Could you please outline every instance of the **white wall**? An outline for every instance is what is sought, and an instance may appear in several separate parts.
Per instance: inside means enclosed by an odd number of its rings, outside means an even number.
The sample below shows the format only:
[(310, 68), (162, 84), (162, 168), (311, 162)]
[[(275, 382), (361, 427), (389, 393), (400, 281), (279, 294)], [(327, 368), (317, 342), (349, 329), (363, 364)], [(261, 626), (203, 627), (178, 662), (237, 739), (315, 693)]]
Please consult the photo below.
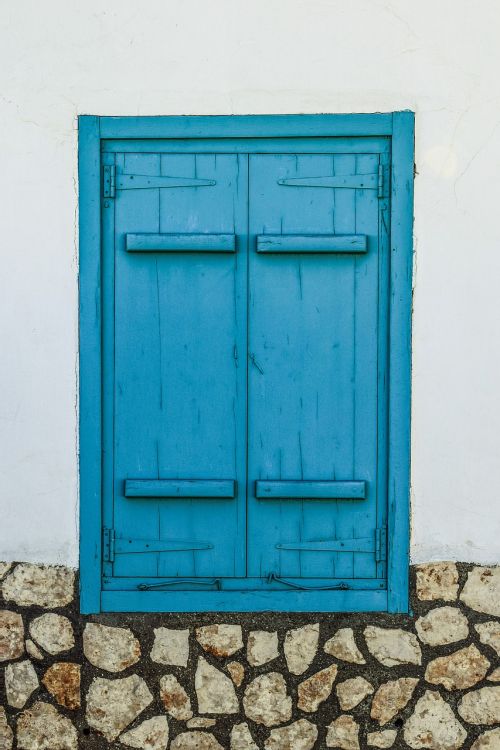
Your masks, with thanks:
[(368, 112), (409, 108), (416, 111), (416, 144), (414, 350), (413, 391), (412, 554), (415, 561), (445, 558), (500, 563), (500, 511), (498, 483), (500, 448), (500, 303), (499, 299), (500, 249), (500, 4), (495, 0), (189, 0), (3, 0), (0, 21), (0, 306), (1, 344), (0, 369), (0, 558), (77, 564), (77, 251), (76, 116), (80, 113), (111, 115)]

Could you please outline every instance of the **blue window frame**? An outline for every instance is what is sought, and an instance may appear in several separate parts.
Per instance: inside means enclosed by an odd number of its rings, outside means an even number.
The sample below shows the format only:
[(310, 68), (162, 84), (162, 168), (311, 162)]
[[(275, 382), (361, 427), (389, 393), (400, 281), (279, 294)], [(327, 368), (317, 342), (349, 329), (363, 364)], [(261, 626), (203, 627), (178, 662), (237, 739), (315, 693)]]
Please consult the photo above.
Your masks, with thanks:
[[(412, 244), (414, 134), (414, 115), (407, 111), (388, 114), (178, 117), (79, 117), (80, 261), (80, 525), (81, 610), (84, 614), (105, 611), (408, 611)], [(241, 249), (236, 228), (203, 226), (195, 236), (177, 228), (157, 233), (121, 223), (120, 255), (115, 257), (119, 219), (111, 221), (115, 191), (127, 190), (126, 180), (153, 178), (158, 195), (170, 177), (155, 177), (147, 159), (190, 158), (193, 152), (203, 156), (220, 154), (217, 179), (179, 178), (185, 183), (231, 185), (238, 180), (254, 213), (240, 215), (238, 232), (248, 223), (253, 248), (239, 288), (250, 286), (263, 312), (252, 319), (251, 328), (265, 327), (265, 315), (276, 317), (273, 308), (264, 309), (273, 287), (280, 286), (294, 262), (301, 274), (302, 258), (322, 258), (312, 278), (327, 278), (333, 253), (338, 268), (357, 268), (369, 256), (378, 280), (386, 273), (387, 290), (374, 286), (361, 292), (361, 301), (378, 294), (378, 386), (373, 382), (378, 401), (362, 400), (365, 414), (375, 404), (374, 430), (364, 440), (362, 451), (385, 455), (375, 483), (385, 502), (374, 506), (373, 537), (363, 536), (361, 512), (349, 550), (361, 573), (347, 585), (334, 575), (330, 583), (315, 579), (314, 572), (325, 560), (338, 559), (337, 547), (323, 546), (304, 577), (295, 577), (293, 565), (268, 570), (261, 580), (241, 577), (243, 560), (231, 578), (225, 578), (225, 558), (211, 577), (191, 582), (185, 574), (186, 590), (178, 591), (165, 571), (159, 582), (134, 561), (149, 559), (125, 554), (131, 549), (144, 554), (144, 533), (136, 540), (120, 532), (115, 540), (113, 508), (108, 499), (117, 485), (109, 480), (115, 418), (109, 343), (132, 327), (127, 303), (115, 329), (115, 291), (109, 280), (117, 269), (122, 280), (136, 280), (153, 256), (166, 258), (190, 248), (203, 253), (211, 270), (219, 263), (232, 263), (230, 254)], [(328, 477), (262, 476), (257, 449), (253, 477), (248, 483), (248, 500), (240, 494), (236, 502), (254, 502), (252, 512), (262, 527), (277, 529), (278, 538), (262, 536), (246, 566), (250, 577), (277, 554), (272, 550), (292, 548), (281, 539), (273, 508), (283, 499), (313, 498), (321, 520), (341, 497), (340, 506), (368, 508), (374, 491), (364, 477), (341, 477), (342, 481), (325, 481)], [(125, 529), (147, 523), (151, 505), (144, 498), (212, 497), (211, 511), (221, 507), (221, 525), (232, 515), (222, 499), (238, 495), (232, 477), (205, 477), (192, 483), (161, 476), (158, 463), (158, 479), (124, 473), (119, 483)], [(296, 190), (287, 190), (289, 233), (273, 228), (273, 215), (269, 213), (275, 184), (312, 189), (323, 211), (332, 211), (324, 200), (341, 185), (352, 189), (350, 207), (364, 231), (352, 233), (347, 222), (336, 236), (310, 230), (307, 217), (296, 221)], [(241, 343), (248, 350), (250, 378), (256, 378), (255, 394), (262, 367), (261, 355), (249, 350), (246, 339)], [(117, 361), (124, 379), (134, 360), (121, 357), (119, 342)], [(258, 399), (254, 397), (250, 420), (264, 424), (266, 415), (260, 415)], [(305, 168), (290, 177), (287, 164), (299, 155)], [(325, 177), (325, 158), (332, 159), (334, 177)], [(119, 168), (126, 163), (136, 163), (135, 174)], [(382, 381), (388, 383), (385, 399), (379, 399)], [(371, 210), (378, 189), (378, 215)], [(374, 231), (368, 218), (379, 216)], [(121, 563), (114, 566), (113, 545)], [(359, 376), (360, 390), (370, 387)], [(291, 295), (284, 289), (283, 306)], [(236, 540), (232, 560), (241, 545)], [(148, 192), (134, 189), (127, 196)], [(195, 308), (194, 317), (208, 310)]]

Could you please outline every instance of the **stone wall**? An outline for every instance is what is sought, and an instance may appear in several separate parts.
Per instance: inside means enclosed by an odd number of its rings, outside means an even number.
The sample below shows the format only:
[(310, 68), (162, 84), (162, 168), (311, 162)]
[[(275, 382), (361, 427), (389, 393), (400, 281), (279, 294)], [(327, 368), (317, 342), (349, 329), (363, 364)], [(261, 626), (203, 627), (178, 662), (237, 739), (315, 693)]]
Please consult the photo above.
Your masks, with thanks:
[(315, 748), (428, 748), (436, 750), (499, 750), (500, 742), (500, 569), (448, 563), (421, 564), (413, 572), (413, 616), (365, 614), (305, 615), (284, 614), (110, 615), (83, 617), (78, 613), (74, 572), (66, 568), (0, 563), (0, 750), (53, 750), (141, 748), (145, 750), (311, 750)]

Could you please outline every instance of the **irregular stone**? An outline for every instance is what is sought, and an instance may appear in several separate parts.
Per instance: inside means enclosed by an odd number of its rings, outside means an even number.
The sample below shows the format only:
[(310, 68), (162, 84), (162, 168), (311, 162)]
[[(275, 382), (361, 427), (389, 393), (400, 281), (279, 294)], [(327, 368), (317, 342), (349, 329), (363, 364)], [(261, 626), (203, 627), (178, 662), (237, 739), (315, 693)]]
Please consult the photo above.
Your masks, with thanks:
[(329, 747), (340, 748), (343, 750), (359, 750), (359, 726), (352, 716), (346, 715), (341, 715), (330, 724), (327, 729), (326, 746)]
[(350, 710), (356, 706), (369, 695), (374, 694), (374, 687), (364, 678), (359, 676), (347, 680), (339, 684), (336, 689), (337, 694), (341, 710)]
[(499, 667), (494, 670), (487, 676), (487, 680), (493, 682), (500, 682), (500, 667)]
[(238, 687), (242, 684), (245, 674), (245, 670), (242, 664), (236, 661), (230, 661), (226, 666), (226, 668), (229, 673), (234, 684)]
[(252, 666), (260, 666), (269, 662), (277, 658), (279, 654), (278, 647), (278, 637), (277, 632), (259, 631), (251, 631), (248, 637), (247, 646), (247, 657), (248, 663)]
[(2, 586), (3, 597), (8, 601), (13, 601), (20, 606), (38, 606), (48, 609), (62, 607), (71, 603), (74, 597), (74, 586), (75, 574), (73, 570), (60, 566), (47, 566), (25, 563), (17, 565), (14, 569), (4, 580)]
[(285, 727), (272, 729), (268, 738), (265, 742), (264, 747), (268, 750), (312, 750), (315, 744), (318, 734), (317, 727), (306, 719), (301, 719)]
[(456, 601), (458, 593), (459, 581), (457, 566), (454, 562), (438, 562), (434, 563), (429, 563), (416, 566), (416, 587), (417, 597), (423, 601), (432, 601), (441, 599), (447, 601)]
[(500, 750), (500, 728), (496, 728), (485, 732), (478, 737), (471, 747), (471, 750)]
[(166, 750), (168, 745), (169, 733), (168, 719), (164, 716), (155, 716), (144, 721), (136, 727), (122, 734), (119, 739), (120, 742), (130, 747), (136, 748), (140, 750)]
[(24, 654), (24, 627), (22, 617), (20, 614), (7, 610), (0, 610), (0, 662), (16, 659)]
[(80, 681), (81, 665), (74, 663), (60, 662), (54, 664), (46, 671), (42, 681), (46, 688), (54, 697), (59, 704), (69, 709), (74, 710), (78, 709), (81, 705), (80, 692)]
[(492, 686), (482, 688), (465, 694), (462, 698), (458, 705), (458, 713), (466, 722), (473, 724), (481, 724), (488, 725), (500, 723), (500, 686)]
[(369, 625), (365, 628), (364, 633), (365, 640), (369, 651), (377, 660), (385, 666), (395, 666), (403, 664), (421, 664), (421, 651), (420, 646), (416, 637), (413, 633), (400, 629), (387, 629)]
[(12, 567), (13, 563), (1, 562), (0, 563), (0, 580), (2, 580)]
[(438, 692), (426, 691), (424, 695), (417, 701), (413, 714), (409, 717), (404, 726), (404, 740), (412, 749), (429, 748), (429, 750), (457, 750), (462, 747), (467, 735), (466, 731), (456, 718), (451, 707), (443, 699)]
[(8, 665), (5, 669), (5, 688), (8, 704), (13, 707), (19, 709), (23, 708), (32, 694), (39, 686), (39, 680), (30, 659), (21, 662), (17, 662)]
[(122, 671), (139, 661), (141, 654), (140, 644), (129, 628), (111, 627), (95, 623), (87, 623), (83, 633), (83, 651), (88, 661), (98, 668), (114, 673)]
[(54, 613), (47, 613), (34, 619), (29, 626), (29, 631), (32, 638), (47, 652), (52, 656), (71, 649), (75, 643), (72, 625), (68, 618)]
[(474, 626), (479, 636), (481, 643), (490, 647), (500, 656), (500, 623), (496, 621), (490, 621), (485, 623), (477, 624)]
[(321, 703), (325, 701), (330, 695), (338, 670), (337, 666), (334, 664), (318, 672), (299, 684), (298, 689), (298, 706), (302, 711), (309, 712), (315, 712)]
[(367, 744), (370, 746), (384, 749), (392, 747), (396, 739), (397, 734), (397, 730), (387, 729), (376, 732), (369, 732), (367, 735)]
[(474, 644), (448, 655), (434, 659), (428, 664), (425, 674), (426, 681), (437, 685), (441, 684), (446, 690), (459, 690), (469, 688), (476, 684), (484, 678), (490, 666), (490, 662), (479, 651)]
[(243, 722), (234, 726), (231, 731), (230, 740), (230, 750), (259, 750), (258, 745), (254, 742), (247, 723)]
[(0, 750), (12, 750), (13, 742), (13, 732), (8, 724), (5, 709), (0, 706)]
[(44, 660), (44, 655), (38, 647), (30, 638), (25, 641), (25, 646), (27, 654), (32, 658), (39, 660)]
[(383, 684), (379, 687), (373, 699), (372, 703), (370, 716), (382, 726), (386, 724), (402, 710), (408, 703), (419, 681), (418, 678), (400, 678)]
[(17, 723), (17, 750), (77, 750), (77, 732), (70, 719), (62, 715), (51, 705), (44, 702), (37, 702), (31, 708), (24, 711), (20, 716)]
[(487, 567), (474, 567), (468, 574), (467, 580), (461, 593), (460, 598), (467, 606), (476, 611), (495, 616), (500, 618), (500, 566), (495, 568)]
[(163, 676), (160, 680), (160, 698), (168, 714), (179, 721), (185, 721), (190, 719), (193, 715), (190, 698), (185, 690), (173, 674)]
[(161, 664), (175, 666), (186, 667), (189, 659), (189, 629), (181, 630), (170, 629), (162, 627), (154, 629), (155, 640), (149, 657), (155, 662)]
[(359, 664), (365, 664), (366, 662), (361, 652), (355, 643), (354, 633), (352, 628), (341, 628), (324, 644), (324, 651), (328, 654), (347, 662)]
[(232, 655), (243, 648), (242, 630), (240, 625), (222, 624), (213, 625), (200, 627), (196, 629), (196, 638), (204, 650), (216, 657), (227, 657)]
[(195, 677), (195, 688), (197, 696), (199, 712), (203, 714), (231, 714), (238, 713), (239, 709), (238, 701), (233, 684), (230, 678), (225, 675), (219, 670), (207, 662), (203, 657), (199, 657)]
[(97, 677), (93, 679), (87, 694), (86, 720), (88, 724), (102, 734), (110, 741), (114, 741), (130, 723), (153, 701), (153, 697), (144, 680), (134, 673), (129, 677), (111, 680)]
[(417, 619), (415, 625), (417, 633), (421, 641), (427, 645), (432, 646), (438, 646), (450, 644), (464, 639), (468, 637), (469, 633), (468, 621), (464, 614), (456, 607), (444, 606), (431, 610), (428, 614)]
[(305, 672), (311, 664), (316, 654), (318, 645), (319, 635), (319, 623), (309, 624), (299, 628), (290, 630), (286, 634), (284, 644), (284, 651), (287, 664), (289, 670), (292, 674), (299, 675)]
[(269, 727), (284, 723), (291, 719), (292, 711), (292, 699), (288, 696), (286, 683), (282, 675), (276, 672), (259, 675), (247, 686), (244, 694), (243, 703), (246, 716), (254, 722)]
[(225, 750), (212, 734), (199, 731), (180, 733), (171, 743), (170, 750)]
[(189, 719), (186, 723), (187, 728), (192, 729), (198, 729), (209, 728), (215, 726), (217, 722), (216, 719), (204, 717), (196, 717)]

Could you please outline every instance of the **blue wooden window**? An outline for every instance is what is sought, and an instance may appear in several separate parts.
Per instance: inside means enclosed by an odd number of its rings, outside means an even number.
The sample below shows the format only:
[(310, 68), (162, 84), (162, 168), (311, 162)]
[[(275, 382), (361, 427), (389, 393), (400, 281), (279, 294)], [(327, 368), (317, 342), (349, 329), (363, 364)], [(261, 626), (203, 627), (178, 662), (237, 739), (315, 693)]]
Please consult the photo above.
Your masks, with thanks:
[(81, 611), (408, 611), (409, 418), (413, 156), (413, 114), (404, 112), (382, 115), (114, 118), (80, 117), (80, 363)]

